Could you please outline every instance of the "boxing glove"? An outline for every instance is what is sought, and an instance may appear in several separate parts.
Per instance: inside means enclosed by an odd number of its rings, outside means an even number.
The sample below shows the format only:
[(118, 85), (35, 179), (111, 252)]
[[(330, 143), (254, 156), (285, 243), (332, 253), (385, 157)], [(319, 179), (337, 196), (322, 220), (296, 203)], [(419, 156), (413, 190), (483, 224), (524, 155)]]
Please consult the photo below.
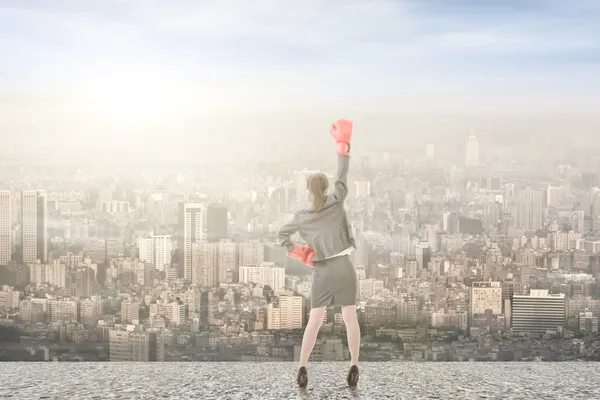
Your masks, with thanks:
[(310, 262), (312, 258), (315, 254), (314, 250), (308, 245), (302, 246), (298, 244), (294, 243), (292, 246), (292, 250), (287, 253), (288, 257), (296, 259), (302, 263), (310, 266), (314, 267), (314, 263)]
[(349, 155), (353, 124), (350, 120), (340, 119), (334, 122), (333, 122), (330, 128), (330, 133), (336, 141), (336, 152), (341, 155)]

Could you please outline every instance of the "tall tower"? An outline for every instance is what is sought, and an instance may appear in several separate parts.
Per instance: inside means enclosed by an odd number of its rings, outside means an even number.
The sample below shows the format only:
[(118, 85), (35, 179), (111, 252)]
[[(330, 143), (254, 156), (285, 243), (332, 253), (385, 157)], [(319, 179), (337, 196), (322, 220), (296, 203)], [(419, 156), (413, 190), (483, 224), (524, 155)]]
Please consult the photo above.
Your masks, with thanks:
[(218, 242), (222, 239), (227, 238), (228, 234), (228, 211), (227, 206), (217, 205), (212, 205), (207, 207), (207, 237), (209, 242)]
[(172, 239), (170, 235), (154, 235), (152, 238), (152, 249), (153, 253), (152, 260), (155, 268), (160, 271), (164, 271), (166, 265), (171, 265)]
[(27, 190), (22, 192), (21, 220), (23, 263), (35, 263), (38, 259), (43, 263), (47, 263), (48, 243), (47, 220), (47, 192), (43, 190)]
[(544, 224), (543, 215), (544, 210), (543, 201), (543, 191), (526, 188), (521, 191), (521, 195), (518, 212), (518, 227), (528, 230), (535, 231), (543, 228)]
[(180, 203), (179, 216), (179, 236), (178, 247), (181, 249), (180, 254), (179, 269), (184, 279), (190, 281), (192, 278), (192, 244), (203, 239), (203, 215), (204, 205), (200, 203)]
[(479, 141), (471, 130), (467, 135), (465, 139), (465, 167), (475, 167), (479, 166), (480, 161), (479, 146)]
[(11, 193), (7, 190), (1, 190), (0, 193), (0, 265), (6, 265), (11, 259)]

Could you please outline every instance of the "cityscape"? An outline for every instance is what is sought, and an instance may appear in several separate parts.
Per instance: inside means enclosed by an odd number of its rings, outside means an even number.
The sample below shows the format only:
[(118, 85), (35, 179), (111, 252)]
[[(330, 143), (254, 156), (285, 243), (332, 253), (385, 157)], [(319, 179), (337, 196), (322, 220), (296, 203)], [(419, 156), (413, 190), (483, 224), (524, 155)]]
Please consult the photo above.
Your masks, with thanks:
[[(275, 153), (272, 158), (250, 165), (194, 168), (171, 167), (155, 172), (132, 168), (121, 174), (109, 164), (78, 167), (65, 163), (48, 168), (5, 163), (1, 173), (4, 186), (0, 192), (0, 361), (297, 361), (310, 306), (311, 269), (288, 256), (277, 239), (278, 229), (307, 201), (306, 178), (318, 170), (334, 180), (334, 155), (309, 169), (304, 160), (286, 161)], [(454, 157), (439, 155), (436, 143), (403, 153), (364, 148), (351, 158), (347, 211), (357, 248), (350, 256), (356, 268), (359, 287), (358, 313), (363, 337), (360, 358), (365, 361), (552, 361), (600, 359), (598, 329), (600, 306), (600, 187), (599, 164), (582, 153), (557, 150), (533, 162), (517, 155), (500, 163), (495, 153), (511, 146), (482, 141), (472, 129), (459, 139)], [(344, 325), (339, 307), (328, 308), (311, 361), (349, 361)], [(552, 167), (539, 169), (539, 162)]]

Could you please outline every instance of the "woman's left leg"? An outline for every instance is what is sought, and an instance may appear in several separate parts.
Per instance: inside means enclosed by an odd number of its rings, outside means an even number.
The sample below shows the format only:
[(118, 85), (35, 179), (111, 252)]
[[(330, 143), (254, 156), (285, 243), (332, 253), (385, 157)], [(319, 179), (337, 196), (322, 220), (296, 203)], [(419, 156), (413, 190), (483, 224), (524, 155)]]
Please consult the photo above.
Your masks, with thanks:
[(316, 342), (317, 337), (325, 315), (326, 306), (311, 309), (308, 323), (305, 329), (301, 349), (299, 367), (306, 367), (308, 360)]

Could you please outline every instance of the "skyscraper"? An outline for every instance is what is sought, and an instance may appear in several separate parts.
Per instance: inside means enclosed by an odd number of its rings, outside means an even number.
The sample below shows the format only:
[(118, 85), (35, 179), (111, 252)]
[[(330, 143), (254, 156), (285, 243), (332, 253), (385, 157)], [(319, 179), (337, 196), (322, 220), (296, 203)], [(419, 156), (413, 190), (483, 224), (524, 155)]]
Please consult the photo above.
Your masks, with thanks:
[(180, 203), (179, 216), (179, 241), (178, 246), (180, 249), (180, 256), (179, 269), (184, 279), (190, 281), (192, 278), (192, 244), (203, 239), (203, 215), (204, 205), (200, 203)]
[(219, 283), (231, 283), (236, 282), (239, 272), (239, 257), (238, 244), (227, 239), (222, 239), (218, 245), (218, 273), (217, 278)]
[(23, 263), (35, 263), (38, 259), (43, 263), (47, 262), (48, 235), (47, 230), (47, 195), (46, 191), (40, 190), (27, 190), (22, 192), (21, 222), (22, 240)]
[(520, 194), (520, 198), (518, 214), (518, 227), (528, 230), (535, 231), (543, 228), (543, 215), (544, 209), (543, 200), (544, 194), (541, 190), (523, 189)]
[(265, 261), (265, 245), (257, 240), (251, 240), (241, 244), (239, 247), (240, 251), (240, 260), (238, 264), (248, 266), (256, 266), (260, 264)]
[(1, 190), (0, 193), (0, 265), (6, 265), (11, 259), (11, 195), (9, 190)]
[(479, 143), (477, 139), (471, 131), (467, 136), (465, 140), (465, 167), (474, 167), (479, 166), (480, 159), (479, 148)]
[(217, 242), (228, 237), (228, 210), (226, 206), (218, 205), (212, 205), (207, 207), (207, 237), (210, 242)]
[(158, 271), (165, 271), (165, 265), (171, 265), (172, 237), (169, 235), (154, 235), (149, 237), (139, 237), (137, 243), (139, 254), (139, 260), (146, 263), (152, 264)]
[(218, 244), (198, 240), (192, 244), (191, 248), (190, 281), (203, 287), (216, 287), (218, 284)]

